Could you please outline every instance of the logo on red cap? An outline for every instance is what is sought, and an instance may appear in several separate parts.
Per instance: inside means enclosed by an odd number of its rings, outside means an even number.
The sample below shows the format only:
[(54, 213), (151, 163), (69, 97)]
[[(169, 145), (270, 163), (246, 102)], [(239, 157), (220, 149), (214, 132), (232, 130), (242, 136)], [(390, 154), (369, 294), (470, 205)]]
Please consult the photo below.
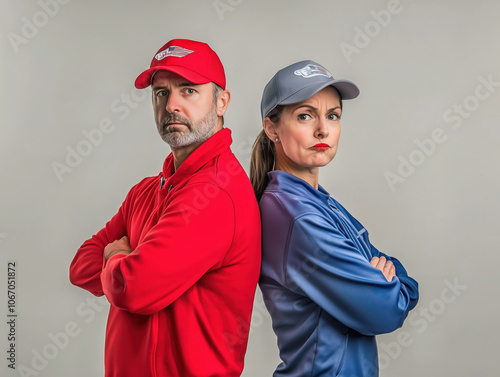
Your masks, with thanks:
[(195, 51), (191, 50), (178, 46), (169, 46), (168, 48), (162, 51), (155, 55), (156, 60), (161, 60), (169, 56), (176, 57), (184, 57), (194, 52)]

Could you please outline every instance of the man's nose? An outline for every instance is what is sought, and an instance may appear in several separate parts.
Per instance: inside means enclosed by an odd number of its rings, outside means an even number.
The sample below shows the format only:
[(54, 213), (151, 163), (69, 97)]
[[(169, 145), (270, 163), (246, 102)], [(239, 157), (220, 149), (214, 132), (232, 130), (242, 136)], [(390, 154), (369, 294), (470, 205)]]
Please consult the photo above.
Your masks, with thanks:
[(167, 100), (166, 109), (169, 113), (179, 112), (180, 110), (180, 95), (178, 94), (173, 91), (171, 92), (170, 92)]

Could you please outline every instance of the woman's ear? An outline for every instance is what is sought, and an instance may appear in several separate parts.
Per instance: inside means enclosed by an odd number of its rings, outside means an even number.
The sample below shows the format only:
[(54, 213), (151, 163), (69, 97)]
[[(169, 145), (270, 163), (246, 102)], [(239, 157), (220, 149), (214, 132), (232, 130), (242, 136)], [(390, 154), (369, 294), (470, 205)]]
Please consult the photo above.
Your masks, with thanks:
[(263, 127), (265, 132), (267, 136), (271, 141), (275, 142), (279, 137), (277, 133), (277, 129), (276, 124), (271, 121), (269, 117), (266, 117), (263, 122)]

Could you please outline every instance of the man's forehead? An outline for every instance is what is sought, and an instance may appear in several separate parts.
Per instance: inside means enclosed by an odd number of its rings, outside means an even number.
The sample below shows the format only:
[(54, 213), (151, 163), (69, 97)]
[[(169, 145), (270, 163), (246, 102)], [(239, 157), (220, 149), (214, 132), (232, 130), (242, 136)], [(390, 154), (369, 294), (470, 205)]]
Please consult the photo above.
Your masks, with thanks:
[(185, 85), (193, 86), (198, 86), (206, 84), (197, 84), (190, 81), (178, 74), (170, 71), (164, 70), (159, 70), (154, 73), (151, 82), (152, 86), (164, 86), (168, 85), (181, 86), (187, 86)]

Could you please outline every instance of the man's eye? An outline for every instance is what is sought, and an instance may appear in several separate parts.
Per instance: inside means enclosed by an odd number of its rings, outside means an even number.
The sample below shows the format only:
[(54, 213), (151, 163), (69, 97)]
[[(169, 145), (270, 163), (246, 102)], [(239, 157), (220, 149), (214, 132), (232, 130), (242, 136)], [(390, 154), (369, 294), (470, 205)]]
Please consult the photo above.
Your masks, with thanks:
[(303, 113), (305, 114), (300, 114), (298, 115), (298, 119), (302, 121), (305, 121), (311, 118), (312, 117), (308, 114), (307, 114)]
[(167, 95), (168, 94), (166, 90), (159, 90), (161, 91), (157, 91), (156, 94), (157, 97), (162, 97)]
[(194, 94), (196, 91), (194, 89), (190, 88), (186, 88), (186, 93), (189, 94)]

